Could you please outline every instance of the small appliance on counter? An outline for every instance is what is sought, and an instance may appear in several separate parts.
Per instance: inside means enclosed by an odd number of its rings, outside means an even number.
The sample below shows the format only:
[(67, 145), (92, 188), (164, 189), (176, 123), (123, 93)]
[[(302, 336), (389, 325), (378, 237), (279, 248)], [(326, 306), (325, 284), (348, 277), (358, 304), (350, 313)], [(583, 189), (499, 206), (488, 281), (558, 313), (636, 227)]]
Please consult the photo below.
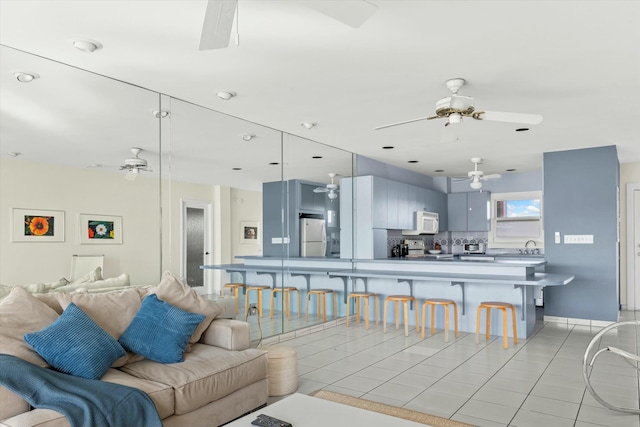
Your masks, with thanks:
[(391, 257), (406, 257), (408, 254), (408, 246), (405, 244), (400, 244), (392, 247), (391, 252)]
[(466, 254), (485, 254), (486, 250), (485, 245), (484, 243), (466, 243), (464, 244), (463, 253)]
[(405, 240), (405, 245), (407, 248), (407, 257), (410, 258), (425, 257), (425, 242), (422, 240)]

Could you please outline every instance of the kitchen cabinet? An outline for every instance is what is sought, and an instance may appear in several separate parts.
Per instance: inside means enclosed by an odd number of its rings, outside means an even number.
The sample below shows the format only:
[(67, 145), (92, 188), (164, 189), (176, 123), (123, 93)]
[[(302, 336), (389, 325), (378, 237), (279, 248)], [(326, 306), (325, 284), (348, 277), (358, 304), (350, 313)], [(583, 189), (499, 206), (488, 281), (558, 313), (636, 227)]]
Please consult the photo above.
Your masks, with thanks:
[(470, 192), (466, 193), (452, 193), (447, 195), (448, 215), (448, 231), (489, 231), (490, 227), (489, 209), (490, 197), (490, 192)]

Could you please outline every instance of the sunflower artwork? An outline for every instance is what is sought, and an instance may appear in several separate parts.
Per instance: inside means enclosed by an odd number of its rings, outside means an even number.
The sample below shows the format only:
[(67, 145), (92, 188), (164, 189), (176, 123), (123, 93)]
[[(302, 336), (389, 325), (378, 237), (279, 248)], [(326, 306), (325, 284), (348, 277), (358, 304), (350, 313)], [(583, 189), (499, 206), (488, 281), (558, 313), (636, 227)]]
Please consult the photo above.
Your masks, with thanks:
[(24, 236), (55, 236), (55, 217), (51, 216), (42, 216), (24, 215)]
[(101, 239), (112, 240), (115, 238), (115, 229), (114, 222), (112, 221), (88, 220), (87, 234), (88, 239), (93, 240)]

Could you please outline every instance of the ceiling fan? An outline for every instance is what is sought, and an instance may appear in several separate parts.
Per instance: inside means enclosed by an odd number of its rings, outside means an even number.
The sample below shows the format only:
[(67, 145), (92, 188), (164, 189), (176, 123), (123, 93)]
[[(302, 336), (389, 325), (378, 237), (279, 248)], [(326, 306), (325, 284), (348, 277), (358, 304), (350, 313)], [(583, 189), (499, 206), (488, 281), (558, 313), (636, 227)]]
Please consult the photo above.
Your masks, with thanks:
[[(234, 20), (237, 8), (238, 0), (208, 0), (201, 35), (199, 50), (222, 49), (228, 47)], [(354, 28), (358, 28), (377, 11), (377, 6), (365, 0), (347, 1), (305, 0), (300, 2), (304, 5)], [(238, 42), (239, 35), (236, 34), (236, 45)]]
[(501, 174), (486, 174), (482, 171), (478, 169), (478, 165), (482, 163), (482, 158), (476, 157), (470, 159), (474, 164), (474, 170), (468, 172), (467, 177), (459, 178), (454, 180), (461, 181), (470, 181), (470, 187), (473, 189), (478, 190), (482, 188), (482, 181), (492, 179), (496, 179), (501, 178)]
[(325, 187), (320, 187), (314, 188), (313, 193), (327, 193), (327, 197), (332, 200), (336, 199), (338, 197), (339, 187), (338, 185), (334, 183), (334, 179), (337, 174), (335, 173), (329, 173), (329, 177), (331, 178), (331, 183), (326, 185)]
[(446, 80), (446, 85), (453, 94), (444, 98), (436, 102), (436, 106), (435, 115), (413, 119), (381, 126), (374, 128), (377, 130), (418, 121), (444, 118), (447, 119), (445, 126), (461, 124), (463, 117), (469, 117), (476, 120), (482, 120), (526, 124), (538, 124), (542, 122), (543, 116), (539, 114), (531, 114), (487, 111), (476, 110), (474, 106), (474, 98), (467, 96), (458, 95), (458, 91), (465, 84), (465, 80), (461, 78)]
[(141, 148), (133, 147), (131, 151), (134, 157), (125, 159), (124, 164), (119, 167), (120, 170), (126, 170), (127, 172), (125, 178), (129, 180), (135, 180), (141, 171), (152, 172), (152, 170), (148, 168), (148, 161), (139, 157), (140, 152), (143, 151)]

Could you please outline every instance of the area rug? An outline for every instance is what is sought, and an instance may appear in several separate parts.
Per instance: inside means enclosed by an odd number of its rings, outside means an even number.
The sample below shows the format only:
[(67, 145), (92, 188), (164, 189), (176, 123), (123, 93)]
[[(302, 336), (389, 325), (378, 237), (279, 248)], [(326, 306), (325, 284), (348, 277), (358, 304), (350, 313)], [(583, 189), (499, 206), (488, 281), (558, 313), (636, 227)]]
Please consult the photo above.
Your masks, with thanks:
[(392, 406), (368, 400), (333, 392), (323, 390), (319, 390), (309, 395), (326, 400), (392, 416), (435, 427), (473, 427), (472, 425), (412, 410)]

